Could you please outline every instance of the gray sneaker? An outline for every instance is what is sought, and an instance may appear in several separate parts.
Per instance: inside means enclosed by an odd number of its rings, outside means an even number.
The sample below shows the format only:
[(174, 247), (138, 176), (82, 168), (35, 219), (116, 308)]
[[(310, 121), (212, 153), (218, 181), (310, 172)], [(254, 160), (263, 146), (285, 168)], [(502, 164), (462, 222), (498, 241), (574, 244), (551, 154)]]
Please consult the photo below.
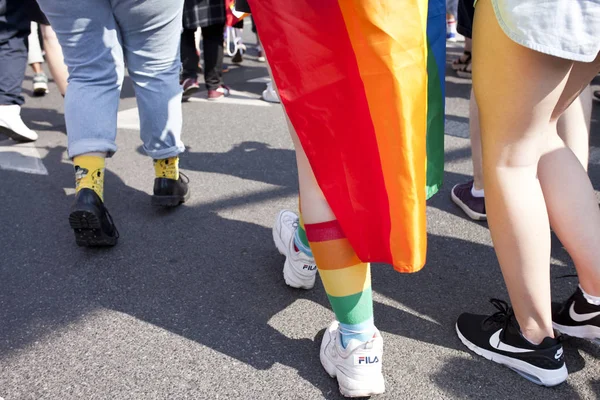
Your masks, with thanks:
[(33, 92), (34, 96), (43, 96), (49, 92), (48, 87), (48, 79), (45, 73), (41, 72), (34, 75), (33, 80)]

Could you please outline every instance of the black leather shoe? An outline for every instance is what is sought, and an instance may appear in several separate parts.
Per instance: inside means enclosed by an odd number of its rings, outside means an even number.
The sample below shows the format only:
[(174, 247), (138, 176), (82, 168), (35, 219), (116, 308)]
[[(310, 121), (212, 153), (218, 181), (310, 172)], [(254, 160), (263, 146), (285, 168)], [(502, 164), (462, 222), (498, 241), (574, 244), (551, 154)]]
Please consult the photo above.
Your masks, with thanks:
[(119, 234), (109, 213), (102, 201), (95, 191), (87, 188), (83, 188), (76, 194), (69, 218), (69, 222), (75, 234), (76, 242), (79, 246), (114, 246), (117, 242)]
[(190, 196), (189, 185), (189, 178), (180, 172), (179, 179), (159, 178), (155, 178), (154, 185), (154, 194), (152, 197), (152, 204), (156, 206), (169, 207), (175, 207), (188, 200)]

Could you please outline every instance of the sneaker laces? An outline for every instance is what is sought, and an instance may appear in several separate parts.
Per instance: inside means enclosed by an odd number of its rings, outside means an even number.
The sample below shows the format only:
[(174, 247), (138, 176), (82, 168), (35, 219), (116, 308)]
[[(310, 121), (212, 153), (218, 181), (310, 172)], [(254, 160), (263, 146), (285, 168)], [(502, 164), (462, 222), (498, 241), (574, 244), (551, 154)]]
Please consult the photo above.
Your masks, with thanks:
[(182, 182), (187, 183), (189, 184), (190, 180), (188, 176), (183, 173), (184, 172), (179, 171), (179, 178)]
[(513, 308), (509, 306), (507, 302), (496, 298), (489, 299), (489, 301), (498, 311), (485, 319), (482, 323), (484, 325), (491, 324), (504, 326), (503, 327), (505, 330), (514, 318), (514, 313)]

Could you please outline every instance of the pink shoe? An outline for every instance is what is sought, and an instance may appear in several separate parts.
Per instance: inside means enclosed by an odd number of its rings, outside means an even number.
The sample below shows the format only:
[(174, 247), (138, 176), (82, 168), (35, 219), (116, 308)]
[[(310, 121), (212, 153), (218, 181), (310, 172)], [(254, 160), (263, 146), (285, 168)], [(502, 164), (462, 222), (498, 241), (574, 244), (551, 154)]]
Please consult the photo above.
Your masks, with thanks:
[(230, 90), (227, 86), (223, 85), (220, 85), (222, 86), (215, 90), (209, 90), (207, 99), (210, 101), (218, 101), (230, 95)]

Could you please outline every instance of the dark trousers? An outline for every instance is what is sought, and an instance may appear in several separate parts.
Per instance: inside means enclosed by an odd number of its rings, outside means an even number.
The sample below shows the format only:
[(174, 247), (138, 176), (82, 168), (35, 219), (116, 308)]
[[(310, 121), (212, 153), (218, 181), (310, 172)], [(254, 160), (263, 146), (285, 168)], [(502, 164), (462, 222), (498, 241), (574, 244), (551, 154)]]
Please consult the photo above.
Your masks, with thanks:
[[(223, 43), (223, 38), (224, 24), (219, 24), (202, 28), (204, 67), (204, 79), (208, 90), (217, 90), (223, 83), (222, 76), (224, 52)], [(181, 47), (182, 79), (197, 77), (199, 58), (195, 48), (194, 29), (184, 29), (181, 38)]]
[(21, 94), (22, 86), (27, 65), (28, 47), (27, 36), (23, 37), (16, 36), (0, 44), (0, 105), (22, 105), (24, 102), (24, 98)]
[(30, 29), (29, 30), (30, 21), (26, 12), (27, 10), (25, 4), (20, 1), (14, 1), (0, 0), (0, 105), (20, 105), (24, 103), (24, 99), (21, 93), (21, 89), (27, 65), (28, 45), (27, 39)]

